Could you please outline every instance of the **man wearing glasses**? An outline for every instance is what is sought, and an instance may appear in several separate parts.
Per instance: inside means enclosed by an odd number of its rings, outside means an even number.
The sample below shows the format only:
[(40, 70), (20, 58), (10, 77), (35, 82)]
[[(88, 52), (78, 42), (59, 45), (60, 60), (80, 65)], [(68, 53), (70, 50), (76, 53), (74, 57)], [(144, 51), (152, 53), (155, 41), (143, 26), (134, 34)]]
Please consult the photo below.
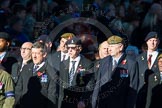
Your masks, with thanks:
[(30, 42), (27, 42), (23, 43), (23, 44), (20, 49), (21, 58), (20, 56), (19, 61), (13, 64), (12, 69), (11, 75), (15, 84), (17, 83), (20, 73), (24, 70), (24, 67), (30, 64), (31, 62), (32, 64), (31, 53), (31, 49), (33, 44)]
[(33, 62), (29, 66), (24, 68), (26, 70), (22, 72), (21, 73), (19, 79), (15, 88), (15, 90), (16, 104), (20, 104), (22, 108), (56, 108), (56, 71), (47, 63), (46, 58), (47, 53), (47, 49), (44, 43), (39, 42), (35, 42), (32, 47), (31, 51), (31, 55)]

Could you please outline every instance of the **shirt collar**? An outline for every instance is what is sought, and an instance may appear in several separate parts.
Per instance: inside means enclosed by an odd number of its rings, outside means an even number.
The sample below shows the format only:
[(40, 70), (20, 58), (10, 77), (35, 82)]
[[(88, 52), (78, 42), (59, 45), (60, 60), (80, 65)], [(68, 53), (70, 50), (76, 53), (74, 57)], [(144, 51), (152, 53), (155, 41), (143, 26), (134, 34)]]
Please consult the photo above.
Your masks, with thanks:
[(6, 52), (2, 52), (4, 53), (0, 54), (0, 60), (2, 60), (6, 54)]
[(43, 63), (38, 64), (34, 64), (35, 67), (35, 65), (39, 66), (39, 68), (43, 66), (45, 63), (45, 61), (41, 62)]
[(74, 59), (70, 58), (70, 61), (80, 61), (81, 58), (80, 55), (78, 56)]
[(119, 59), (123, 56), (123, 52), (120, 56), (120, 57), (117, 58), (113, 57), (112, 56), (113, 60), (115, 60), (118, 64)]

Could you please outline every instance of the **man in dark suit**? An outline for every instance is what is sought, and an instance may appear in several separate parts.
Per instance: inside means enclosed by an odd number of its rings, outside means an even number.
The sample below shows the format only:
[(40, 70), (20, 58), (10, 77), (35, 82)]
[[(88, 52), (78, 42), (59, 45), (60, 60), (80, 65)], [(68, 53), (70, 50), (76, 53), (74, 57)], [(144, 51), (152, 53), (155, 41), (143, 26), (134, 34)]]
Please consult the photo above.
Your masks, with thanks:
[(101, 60), (106, 57), (110, 55), (109, 54), (108, 50), (109, 46), (107, 42), (108, 41), (105, 41), (101, 43), (98, 48), (98, 54), (95, 61), (94, 65), (95, 79), (96, 80), (97, 79), (98, 71), (100, 63), (100, 59)]
[(162, 94), (161, 92), (162, 88), (162, 82), (161, 84), (162, 80), (162, 54), (160, 54), (157, 59), (158, 59), (158, 67), (159, 71), (155, 72), (152, 73), (148, 78), (148, 83), (147, 98), (146, 107), (144, 108), (162, 108), (162, 102), (161, 104)]
[(59, 108), (63, 108), (67, 107), (72, 108), (77, 108), (77, 103), (78, 105), (79, 101), (85, 101), (85, 95), (87, 99), (90, 98), (88, 94), (86, 95), (84, 94), (86, 94), (85, 90), (88, 83), (92, 76), (92, 74), (90, 74), (90, 71), (92, 67), (93, 66), (91, 61), (85, 58), (84, 56), (80, 55), (80, 53), (82, 49), (81, 44), (81, 40), (78, 38), (74, 37), (72, 38), (66, 42), (68, 51), (69, 57), (68, 59), (60, 63), (60, 75), (59, 80), (60, 78), (59, 91)]
[(11, 73), (12, 66), (16, 61), (17, 63), (17, 61), (16, 57), (12, 56), (14, 55), (12, 54), (8, 51), (8, 49), (10, 45), (10, 38), (8, 34), (4, 32), (0, 32), (0, 62), (1, 64), (10, 75)]
[(59, 71), (60, 67), (60, 62), (67, 59), (69, 57), (67, 51), (66, 44), (64, 43), (68, 42), (66, 41), (72, 38), (73, 36), (74, 38), (74, 34), (72, 33), (65, 33), (61, 35), (60, 44), (58, 47), (56, 52), (52, 52), (52, 53), (48, 55), (47, 59), (50, 65), (55, 68)]
[(139, 78), (138, 91), (140, 91), (140, 90), (144, 84), (145, 83), (144, 80), (144, 76), (145, 72), (147, 69), (151, 69), (153, 72), (157, 72), (158, 71), (157, 58), (159, 54), (158, 50), (157, 49), (160, 42), (158, 36), (156, 32), (151, 32), (149, 33), (148, 33), (145, 39), (145, 41), (147, 45), (147, 51), (140, 54), (136, 59), (138, 64), (139, 70)]
[(15, 84), (17, 83), (19, 76), (25, 66), (29, 65), (32, 61), (31, 56), (31, 49), (33, 44), (30, 42), (27, 42), (23, 43), (20, 49), (21, 58), (20, 56), (19, 61), (13, 64), (12, 69), (11, 75)]
[(126, 47), (125, 40), (119, 36), (115, 35), (109, 37), (107, 41), (109, 45), (109, 52), (110, 56), (103, 58), (100, 62), (96, 84), (96, 85), (93, 92), (92, 99), (92, 108), (133, 108), (135, 104), (136, 100), (137, 91), (138, 77), (138, 70), (136, 62), (132, 60), (129, 56), (124, 53), (124, 48)]
[(25, 67), (24, 66), (23, 72), (21, 72), (18, 82), (15, 88), (15, 92), (16, 102), (18, 105), (19, 103), (22, 108), (56, 108), (56, 79), (56, 70), (49, 65), (46, 61), (45, 59), (47, 54), (45, 45), (44, 44), (39, 42), (35, 42), (32, 47), (32, 57), (33, 63)]

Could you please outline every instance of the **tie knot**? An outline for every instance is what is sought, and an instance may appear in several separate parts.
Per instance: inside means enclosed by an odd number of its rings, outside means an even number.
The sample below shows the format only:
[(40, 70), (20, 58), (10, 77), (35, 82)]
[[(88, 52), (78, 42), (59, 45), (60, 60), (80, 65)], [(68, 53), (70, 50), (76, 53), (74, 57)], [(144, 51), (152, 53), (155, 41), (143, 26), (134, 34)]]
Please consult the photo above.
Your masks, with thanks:
[(73, 65), (74, 64), (75, 64), (76, 61), (71, 61)]
[(150, 54), (148, 58), (148, 60), (151, 60), (152, 56), (152, 54)]
[(117, 62), (114, 58), (114, 65), (117, 65)]
[(66, 57), (65, 53), (64, 55), (63, 53), (62, 60), (63, 61), (64, 61)]
[(33, 72), (36, 72), (39, 67), (38, 65), (34, 65)]
[(36, 69), (40, 67), (37, 65), (35, 65), (34, 68), (36, 68)]

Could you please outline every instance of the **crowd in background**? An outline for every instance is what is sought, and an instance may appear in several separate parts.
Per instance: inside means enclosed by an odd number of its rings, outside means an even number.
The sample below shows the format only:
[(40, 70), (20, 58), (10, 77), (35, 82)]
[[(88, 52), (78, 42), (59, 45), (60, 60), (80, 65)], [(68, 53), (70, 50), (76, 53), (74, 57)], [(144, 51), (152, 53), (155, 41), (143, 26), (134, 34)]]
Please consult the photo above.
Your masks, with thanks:
[[(0, 4), (1, 4), (0, 11), (1, 11), (0, 16), (0, 30), (9, 33), (12, 40), (12, 44), (11, 45), (16, 47), (20, 47), (23, 42), (29, 41), (33, 42), (36, 38), (43, 34), (49, 35), (50, 33), (56, 26), (69, 19), (83, 17), (95, 19), (103, 24), (114, 34), (122, 35), (127, 37), (129, 44), (138, 48), (140, 52), (145, 47), (144, 43), (144, 39), (148, 32), (152, 31), (156, 31), (160, 37), (160, 41), (162, 36), (161, 29), (161, 19), (162, 21), (161, 12), (161, 0), (148, 1), (146, 0), (135, 0), (131, 1), (127, 0), (118, 0), (114, 1), (108, 0), (110, 1), (102, 0), (104, 1), (99, 0), (89, 1), (82, 1), (82, 4), (78, 4), (74, 1), (65, 1), (43, 0), (38, 2), (37, 0), (20, 1), (18, 0), (2, 0)], [(97, 28), (93, 25), (86, 23), (75, 23), (63, 28), (54, 40), (56, 42), (57, 42), (59, 35), (65, 32), (71, 32), (75, 34), (81, 36), (86, 34), (91, 36), (95, 42), (100, 43), (104, 41), (107, 37)], [(57, 47), (58, 43), (54, 46)], [(41, 9), (39, 5), (39, 4), (41, 4)]]
[[(108, 108), (106, 107), (115, 108), (132, 108), (136, 106), (136, 108), (160, 108), (161, 104), (156, 99), (161, 94), (158, 92), (161, 88), (162, 71), (161, 67), (162, 35), (162, 0), (81, 0), (79, 5), (79, 1), (49, 0), (0, 0), (0, 62), (1, 66), (0, 75), (0, 92), (4, 92), (4, 95), (0, 96), (0, 108), (4, 103), (4, 108), (16, 107), (17, 108), (47, 108), (62, 108), (66, 107), (75, 108)], [(79, 22), (62, 25), (60, 31), (54, 31), (59, 26), (70, 19), (75, 20), (76, 18), (80, 18)], [(91, 23), (85, 22), (92, 18)], [(108, 30), (103, 33), (102, 29)]]

